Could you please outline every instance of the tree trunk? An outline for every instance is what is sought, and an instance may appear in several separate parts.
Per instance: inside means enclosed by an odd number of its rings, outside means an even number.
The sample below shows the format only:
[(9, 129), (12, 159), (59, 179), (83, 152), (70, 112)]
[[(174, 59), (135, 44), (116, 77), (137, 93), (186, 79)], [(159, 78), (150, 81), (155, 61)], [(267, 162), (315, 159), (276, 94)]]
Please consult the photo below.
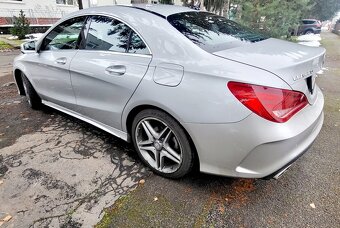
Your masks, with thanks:
[(82, 0), (78, 0), (78, 2), (79, 10), (83, 9), (83, 5)]
[(230, 2), (231, 4), (230, 0), (227, 0), (226, 5), (226, 15), (229, 20), (230, 18), (229, 12), (230, 10)]

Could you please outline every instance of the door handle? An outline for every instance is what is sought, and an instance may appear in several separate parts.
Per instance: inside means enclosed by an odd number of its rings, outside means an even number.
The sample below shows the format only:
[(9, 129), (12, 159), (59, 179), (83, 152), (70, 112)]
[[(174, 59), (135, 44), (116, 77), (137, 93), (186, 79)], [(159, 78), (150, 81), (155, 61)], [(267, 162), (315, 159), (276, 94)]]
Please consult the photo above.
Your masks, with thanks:
[(124, 75), (126, 71), (126, 67), (123, 65), (115, 65), (107, 67), (105, 71), (110, 74), (112, 75), (116, 75), (119, 76)]
[(62, 65), (66, 64), (67, 60), (67, 58), (66, 57), (62, 57), (57, 59), (54, 61), (58, 64)]

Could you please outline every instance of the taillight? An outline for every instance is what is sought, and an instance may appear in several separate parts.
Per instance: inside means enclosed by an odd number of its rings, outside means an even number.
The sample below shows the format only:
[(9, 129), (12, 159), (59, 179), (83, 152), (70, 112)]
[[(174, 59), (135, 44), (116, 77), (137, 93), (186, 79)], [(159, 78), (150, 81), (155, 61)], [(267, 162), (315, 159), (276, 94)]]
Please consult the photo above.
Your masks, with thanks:
[(234, 82), (228, 82), (227, 86), (235, 97), (244, 105), (249, 109), (258, 115), (268, 120), (275, 122), (282, 123), (287, 121), (296, 113), (308, 104), (307, 98), (303, 93), (295, 91), (275, 88), (244, 83)]

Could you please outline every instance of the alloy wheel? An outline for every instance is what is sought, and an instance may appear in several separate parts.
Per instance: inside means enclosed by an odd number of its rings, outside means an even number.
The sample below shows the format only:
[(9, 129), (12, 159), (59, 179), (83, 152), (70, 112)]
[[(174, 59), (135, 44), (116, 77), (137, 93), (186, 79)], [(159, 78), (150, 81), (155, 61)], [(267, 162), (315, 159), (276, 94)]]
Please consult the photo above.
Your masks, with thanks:
[(31, 100), (28, 89), (27, 88), (25, 81), (24, 83), (23, 81), (23, 85), (27, 100), (29, 104), (30, 106), (31, 104)]
[(148, 162), (150, 166), (159, 171), (163, 173), (172, 173), (179, 169), (181, 165), (182, 161), (182, 147), (176, 135), (172, 129), (166, 124), (162, 121), (156, 118), (147, 117), (141, 120), (137, 125), (135, 134), (137, 146), (142, 157)]

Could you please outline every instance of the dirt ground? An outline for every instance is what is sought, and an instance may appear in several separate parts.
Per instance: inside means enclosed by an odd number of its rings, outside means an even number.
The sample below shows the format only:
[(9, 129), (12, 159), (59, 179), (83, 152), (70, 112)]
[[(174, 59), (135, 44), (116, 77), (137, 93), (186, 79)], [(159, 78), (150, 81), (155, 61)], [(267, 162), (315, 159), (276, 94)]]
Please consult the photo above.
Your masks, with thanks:
[[(195, 173), (181, 180), (169, 180), (152, 174), (140, 161), (133, 150), (132, 146), (90, 125), (54, 110), (46, 107), (38, 111), (29, 109), (24, 99), (18, 95), (11, 74), (11, 62), (18, 52), (0, 53), (0, 219), (10, 214), (13, 218), (1, 226), (6, 227), (91, 227), (96, 224), (100, 227), (263, 227), (336, 227), (340, 222), (340, 174), (339, 170), (340, 150), (340, 37), (330, 33), (324, 33), (322, 43), (327, 50), (325, 74), (316, 79), (325, 96), (325, 122), (320, 134), (310, 150), (292, 166), (290, 170), (278, 180), (235, 179)], [(141, 179), (145, 180), (145, 184), (138, 184)]]

